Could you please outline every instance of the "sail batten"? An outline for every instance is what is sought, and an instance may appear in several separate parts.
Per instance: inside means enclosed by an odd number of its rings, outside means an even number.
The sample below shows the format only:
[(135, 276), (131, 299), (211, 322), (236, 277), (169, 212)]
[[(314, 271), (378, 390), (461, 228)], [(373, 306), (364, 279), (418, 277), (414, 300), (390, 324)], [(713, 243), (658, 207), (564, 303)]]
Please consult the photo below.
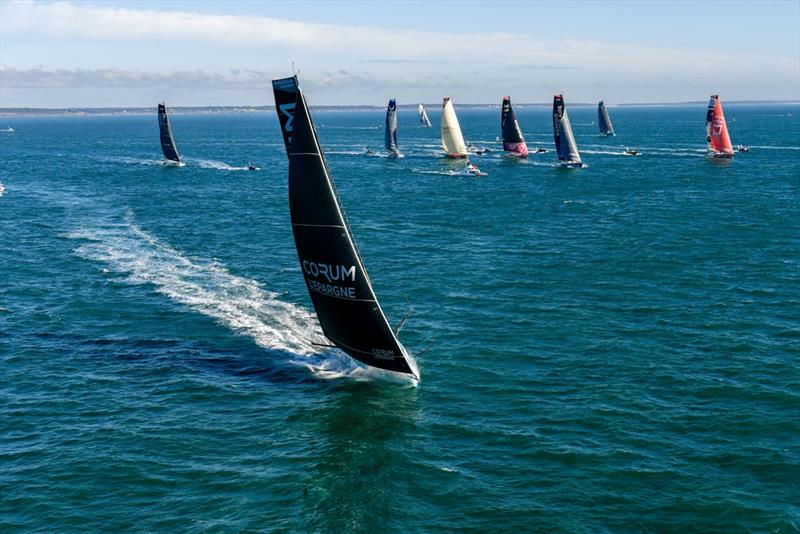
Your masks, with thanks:
[(173, 162), (180, 163), (181, 159), (177, 151), (174, 139), (168, 117), (167, 111), (164, 102), (158, 104), (158, 117), (160, 136), (160, 141), (164, 157), (168, 160)]
[(523, 158), (528, 156), (528, 149), (523, 136), (510, 101), (510, 97), (507, 96), (503, 99), (501, 111), (501, 129), (503, 146), (504, 150)]
[(708, 148), (709, 152), (713, 157), (732, 158), (734, 153), (723, 111), (721, 102), (718, 95), (711, 95), (706, 116), (706, 128)]
[(320, 145), (304, 95), (298, 85), (296, 77), (273, 80), (276, 107), (289, 160), (289, 199), (292, 228), (302, 274), (324, 335), (341, 350), (360, 362), (378, 368), (418, 377), (415, 363), (392, 330), (378, 302), (345, 216)]
[(395, 99), (390, 99), (387, 108), (385, 127), (385, 148), (391, 155), (396, 156), (400, 154), (397, 141), (397, 124), (396, 103)]
[(563, 95), (554, 95), (553, 118), (554, 138), (556, 150), (559, 158), (563, 165), (577, 167), (582, 166), (582, 162), (574, 137), (564, 101)]
[(609, 115), (606, 107), (603, 101), (600, 101), (598, 105), (598, 125), (601, 135), (611, 136), (616, 135)]
[(445, 97), (443, 101), (443, 105), (441, 121), (441, 133), (443, 148), (448, 156), (454, 158), (466, 158), (467, 154), (467, 149), (453, 105), (449, 97)]

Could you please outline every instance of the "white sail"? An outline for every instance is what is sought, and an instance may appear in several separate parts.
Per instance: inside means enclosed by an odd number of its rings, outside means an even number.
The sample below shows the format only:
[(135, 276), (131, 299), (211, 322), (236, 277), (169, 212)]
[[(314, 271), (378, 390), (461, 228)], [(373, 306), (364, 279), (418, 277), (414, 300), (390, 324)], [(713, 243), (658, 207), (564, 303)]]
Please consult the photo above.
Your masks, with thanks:
[(444, 97), (441, 123), (441, 132), (443, 147), (449, 157), (460, 158), (465, 158), (467, 155), (467, 149), (453, 105), (449, 97)]
[(432, 125), (431, 124), (426, 112), (422, 103), (420, 103), (419, 106), (419, 115), (420, 123), (425, 127), (429, 127)]

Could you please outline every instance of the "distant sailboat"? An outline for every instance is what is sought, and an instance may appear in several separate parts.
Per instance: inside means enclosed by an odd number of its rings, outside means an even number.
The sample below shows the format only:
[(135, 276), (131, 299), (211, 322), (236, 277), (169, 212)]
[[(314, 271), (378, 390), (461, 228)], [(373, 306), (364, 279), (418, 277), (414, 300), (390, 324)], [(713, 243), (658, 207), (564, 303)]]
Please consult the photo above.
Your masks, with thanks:
[(599, 129), (601, 134), (607, 136), (614, 136), (615, 134), (614, 129), (604, 102), (600, 101), (598, 105), (598, 123)]
[(441, 132), (443, 147), (448, 157), (455, 158), (467, 158), (467, 149), (453, 105), (449, 97), (445, 97), (443, 101), (443, 107), (441, 121)]
[(718, 95), (711, 95), (707, 110), (706, 121), (707, 140), (709, 155), (716, 158), (732, 158), (734, 153), (724, 116), (721, 103)]
[(575, 141), (568, 115), (562, 95), (554, 95), (553, 117), (554, 137), (556, 150), (562, 167), (578, 168), (583, 166)]
[(517, 156), (524, 158), (528, 157), (528, 149), (524, 139), (513, 109), (510, 102), (510, 97), (507, 96), (503, 98), (501, 113), (501, 127), (503, 147), (505, 151), (509, 152)]
[(387, 107), (385, 131), (385, 147), (387, 151), (389, 151), (391, 156), (396, 157), (400, 156), (400, 154), (397, 143), (397, 124), (396, 103), (395, 99), (390, 99)]
[(420, 124), (424, 127), (431, 127), (431, 123), (429, 119), (425, 109), (421, 102), (419, 105), (419, 116)]
[(300, 266), (323, 333), (335, 346), (355, 359), (369, 366), (418, 378), (419, 372), (413, 359), (397, 338), (380, 307), (340, 206), (335, 186), (332, 180), (303, 93), (298, 86), (297, 77), (273, 80), (274, 95), (281, 128), (289, 160), (288, 192), (291, 221)]
[(160, 140), (163, 153), (168, 163), (177, 164), (181, 164), (181, 159), (177, 151), (172, 131), (170, 125), (165, 105), (163, 102), (158, 104), (158, 118), (160, 133)]

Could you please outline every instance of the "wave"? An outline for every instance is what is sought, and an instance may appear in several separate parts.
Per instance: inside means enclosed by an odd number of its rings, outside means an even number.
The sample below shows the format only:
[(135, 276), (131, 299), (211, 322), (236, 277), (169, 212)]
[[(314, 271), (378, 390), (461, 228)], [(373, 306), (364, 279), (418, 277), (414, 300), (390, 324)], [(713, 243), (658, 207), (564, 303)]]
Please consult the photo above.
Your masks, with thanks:
[(165, 159), (148, 159), (128, 157), (114, 157), (110, 156), (106, 157), (102, 156), (92, 156), (92, 158), (98, 161), (139, 165), (152, 165), (161, 166), (165, 165)]
[(0, 183), (0, 197), (4, 196), (6, 190), (4, 185), (1, 181)]
[(316, 128), (333, 129), (356, 130), (376, 130), (383, 129), (383, 126), (333, 126), (317, 125)]
[(209, 169), (221, 170), (226, 171), (245, 171), (249, 170), (247, 166), (233, 166), (221, 161), (200, 159), (191, 159), (190, 162), (197, 164), (200, 168)]
[(792, 146), (775, 146), (755, 145), (750, 145), (750, 148), (764, 149), (771, 150), (800, 150), (800, 147)]
[(67, 234), (68, 238), (83, 241), (75, 250), (76, 255), (88, 260), (103, 263), (113, 272), (127, 275), (126, 283), (137, 285), (150, 284), (159, 293), (215, 320), (239, 334), (249, 336), (261, 347), (289, 354), (289, 364), (306, 368), (316, 377), (326, 379), (345, 377), (358, 380), (386, 379), (383, 373), (363, 366), (337, 349), (320, 350), (315, 344), (329, 344), (322, 335), (316, 317), (303, 307), (280, 300), (278, 293), (265, 290), (254, 280), (232, 274), (219, 262), (190, 258), (132, 222), (132, 216), (129, 212), (123, 223), (107, 224), (97, 228), (83, 229)]

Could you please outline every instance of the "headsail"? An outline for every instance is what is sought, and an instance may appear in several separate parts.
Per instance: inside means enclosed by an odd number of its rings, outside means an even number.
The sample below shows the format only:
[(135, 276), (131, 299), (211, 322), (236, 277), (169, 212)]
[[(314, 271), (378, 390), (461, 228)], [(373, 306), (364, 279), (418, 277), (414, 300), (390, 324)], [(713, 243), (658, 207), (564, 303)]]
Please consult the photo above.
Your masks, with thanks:
[(611, 136), (615, 135), (614, 129), (604, 102), (600, 101), (598, 105), (598, 124), (601, 135)]
[(377, 300), (344, 216), (303, 94), (298, 85), (296, 77), (272, 80), (277, 111), (289, 160), (289, 199), (292, 228), (301, 269), (323, 332), (334, 345), (357, 360), (373, 367), (408, 374), (418, 378), (419, 373), (414, 362), (391, 328)]
[(399, 151), (397, 143), (397, 126), (396, 103), (395, 99), (390, 99), (387, 107), (385, 131), (385, 147), (391, 154), (395, 156), (399, 155)]
[(568, 115), (562, 95), (554, 95), (553, 116), (554, 137), (556, 149), (560, 160), (566, 165), (573, 166), (582, 166), (581, 159), (575, 141)]
[(425, 127), (431, 127), (431, 123), (429, 119), (425, 109), (422, 103), (420, 103), (419, 106), (419, 117), (421, 125)]
[(706, 121), (706, 125), (708, 148), (711, 155), (715, 157), (729, 158), (733, 158), (733, 147), (729, 135), (720, 100), (718, 95), (711, 95), (707, 110)]
[(169, 122), (165, 105), (163, 102), (158, 104), (158, 117), (160, 133), (160, 140), (164, 156), (167, 160), (179, 163), (182, 162), (177, 151), (174, 139)]
[(467, 150), (457, 117), (456, 116), (453, 105), (449, 97), (445, 97), (443, 101), (443, 107), (441, 121), (441, 132), (443, 147), (448, 156), (454, 158), (467, 158)]
[(521, 157), (528, 157), (528, 149), (524, 139), (513, 109), (510, 102), (510, 97), (506, 96), (503, 100), (501, 114), (501, 126), (503, 149)]

